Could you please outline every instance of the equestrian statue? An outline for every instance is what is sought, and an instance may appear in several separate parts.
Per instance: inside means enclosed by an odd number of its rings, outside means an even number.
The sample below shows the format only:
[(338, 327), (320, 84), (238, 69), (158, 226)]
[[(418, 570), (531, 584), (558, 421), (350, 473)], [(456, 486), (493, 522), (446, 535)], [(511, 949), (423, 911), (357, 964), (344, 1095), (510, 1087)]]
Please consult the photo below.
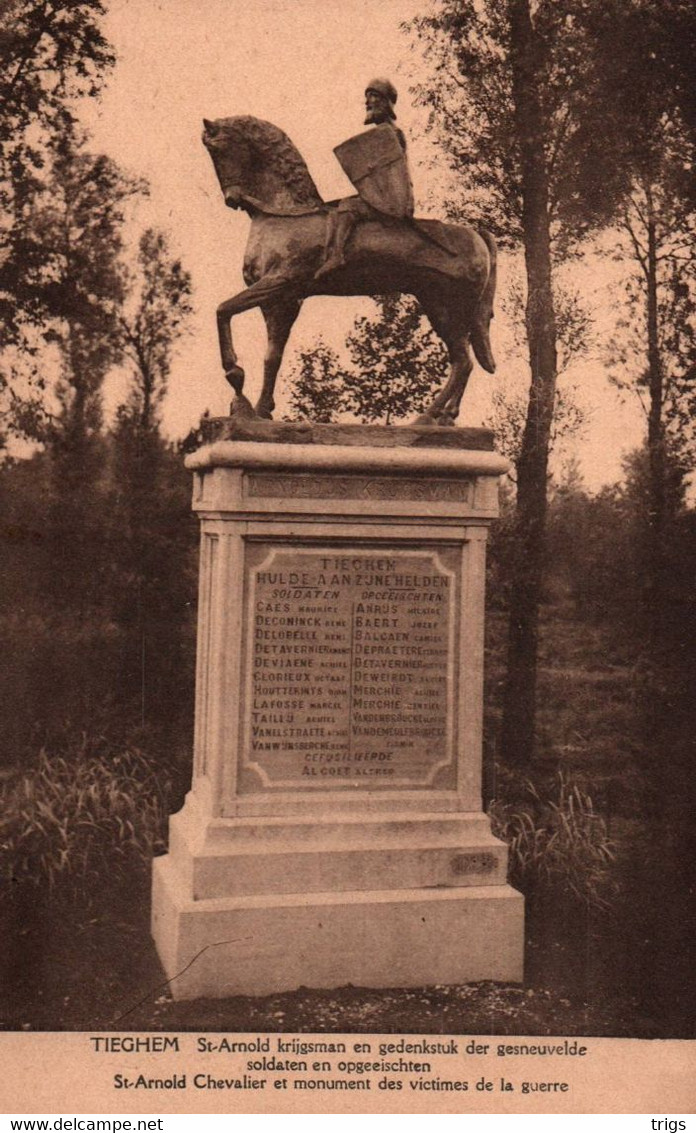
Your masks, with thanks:
[(252, 222), (242, 270), (247, 288), (219, 306), (217, 313), (221, 358), (226, 377), (238, 396), (233, 411), (254, 414), (242, 392), (244, 376), (233, 347), (231, 317), (256, 306), (262, 310), (268, 337), (263, 383), (254, 415), (270, 419), (274, 406), (274, 387), (287, 341), (304, 299), (313, 295), (377, 295), (399, 292), (415, 296), (432, 326), (447, 347), (450, 365), (448, 380), (418, 420), (423, 424), (454, 424), (472, 367), (469, 344), (482, 367), (492, 374), (495, 369), (489, 335), (496, 281), (496, 252), (494, 238), (484, 230), (413, 218), (413, 196), (403, 133), (394, 125), (397, 91), (387, 79), (376, 79), (367, 86), (365, 124), (371, 128), (337, 146), (334, 152), (359, 194), (337, 202), (323, 202), (298, 150), (281, 129), (249, 115), (204, 122), (203, 141), (211, 155), (227, 206), (246, 211)]

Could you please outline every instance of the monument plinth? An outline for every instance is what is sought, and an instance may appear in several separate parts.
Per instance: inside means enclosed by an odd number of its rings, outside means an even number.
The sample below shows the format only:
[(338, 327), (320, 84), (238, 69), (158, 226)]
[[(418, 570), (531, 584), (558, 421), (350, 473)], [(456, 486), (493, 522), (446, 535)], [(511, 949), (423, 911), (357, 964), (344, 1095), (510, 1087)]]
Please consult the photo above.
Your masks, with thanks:
[(208, 424), (208, 442), (186, 461), (195, 474), (194, 505), (202, 523), (193, 787), (181, 812), (172, 818), (169, 855), (154, 862), (153, 934), (175, 997), (263, 994), (305, 986), (415, 986), (522, 977), (523, 901), (506, 883), (507, 848), (492, 836), (480, 795), (485, 542), (488, 526), (497, 513), (497, 481), (507, 464), (494, 452), (488, 431), (451, 428), (301, 425), (232, 419)]

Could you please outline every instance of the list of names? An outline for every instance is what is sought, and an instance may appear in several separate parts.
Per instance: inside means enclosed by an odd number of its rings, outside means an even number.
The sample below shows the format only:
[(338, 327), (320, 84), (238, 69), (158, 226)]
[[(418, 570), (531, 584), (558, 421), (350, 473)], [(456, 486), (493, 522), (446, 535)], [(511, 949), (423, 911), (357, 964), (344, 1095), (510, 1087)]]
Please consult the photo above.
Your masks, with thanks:
[(450, 739), (453, 596), (454, 577), (431, 552), (408, 552), (347, 554), (325, 550), (274, 550), (252, 573), (250, 590), (251, 616), (247, 654), (250, 676), (245, 733), (245, 759), (265, 788), (409, 787), (430, 785), (437, 770), (451, 761)]

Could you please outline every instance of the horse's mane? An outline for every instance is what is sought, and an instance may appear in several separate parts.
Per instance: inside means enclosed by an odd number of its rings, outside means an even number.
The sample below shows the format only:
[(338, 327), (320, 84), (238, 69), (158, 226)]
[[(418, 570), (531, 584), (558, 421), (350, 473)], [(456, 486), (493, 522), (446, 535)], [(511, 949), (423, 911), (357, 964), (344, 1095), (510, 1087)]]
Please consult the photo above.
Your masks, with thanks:
[(250, 184), (244, 186), (248, 191), (250, 201), (265, 212), (287, 215), (310, 212), (322, 207), (323, 203), (303, 158), (286, 134), (272, 123), (247, 115), (217, 120), (214, 124), (217, 130), (233, 146), (243, 141), (252, 151), (253, 160), (247, 174)]

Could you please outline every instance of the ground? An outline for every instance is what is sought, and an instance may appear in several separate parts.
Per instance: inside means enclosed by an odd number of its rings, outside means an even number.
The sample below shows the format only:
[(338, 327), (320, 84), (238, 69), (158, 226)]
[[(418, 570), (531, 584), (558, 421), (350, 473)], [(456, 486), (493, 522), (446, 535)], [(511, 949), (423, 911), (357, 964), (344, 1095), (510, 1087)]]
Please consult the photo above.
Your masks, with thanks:
[(416, 1033), (473, 1034), (654, 1034), (655, 1026), (647, 1019), (636, 1026), (635, 1010), (624, 1010), (625, 1027), (617, 1031), (617, 1005), (603, 998), (590, 1000), (563, 980), (563, 953), (569, 968), (574, 966), (562, 940), (552, 941), (551, 980), (542, 980), (532, 944), (528, 950), (529, 981), (523, 986), (485, 982), (463, 986), (389, 990), (346, 987), (330, 991), (300, 989), (263, 998), (238, 997), (221, 1000), (173, 1001), (147, 932), (147, 893), (143, 887), (134, 906), (134, 892), (121, 894), (122, 907), (86, 918), (67, 919), (64, 910), (40, 908), (32, 926), (19, 929), (13, 971), (6, 971), (8, 994), (1, 1025), (8, 1030), (111, 1030)]

